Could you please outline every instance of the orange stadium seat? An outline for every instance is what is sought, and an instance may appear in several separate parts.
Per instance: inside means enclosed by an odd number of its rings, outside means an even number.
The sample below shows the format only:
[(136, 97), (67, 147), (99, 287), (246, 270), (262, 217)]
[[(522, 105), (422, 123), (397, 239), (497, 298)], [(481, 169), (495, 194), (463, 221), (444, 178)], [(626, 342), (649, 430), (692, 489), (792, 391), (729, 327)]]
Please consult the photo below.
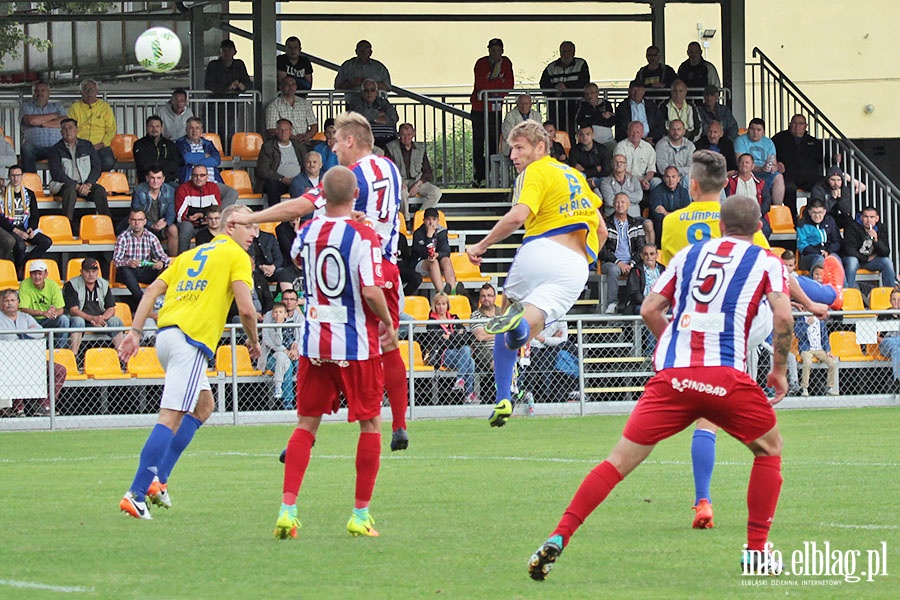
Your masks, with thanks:
[(36, 198), (38, 202), (45, 201), (49, 201), (54, 200), (52, 196), (47, 194), (40, 176), (36, 173), (23, 173), (23, 186), (35, 193)]
[[(248, 348), (240, 344), (237, 348), (236, 360), (237, 361), (237, 376), (254, 376), (263, 375), (262, 371), (258, 370), (254, 367), (250, 357)], [(231, 346), (227, 345), (223, 345), (218, 348), (215, 355), (216, 359), (216, 371), (223, 372), (228, 376), (232, 375), (232, 353)]]
[[(413, 343), (413, 359), (414, 371), (419, 372), (434, 372), (434, 367), (427, 365), (424, 361), (422, 350), (419, 342), (415, 341)], [(402, 360), (403, 359), (406, 370), (409, 370), (409, 340), (400, 340), (399, 345), (399, 349)]]
[(781, 234), (796, 235), (796, 232), (790, 208), (783, 205), (773, 205), (768, 213), (769, 221), (773, 234)]
[(569, 134), (565, 131), (557, 130), (554, 139), (555, 142), (559, 142), (561, 144), (567, 155), (571, 152), (571, 142)]
[(5, 289), (10, 288), (15, 289), (19, 289), (19, 281), (17, 277), (16, 267), (14, 262), (10, 260), (0, 259), (0, 289)]
[(121, 365), (116, 350), (112, 348), (92, 348), (87, 350), (84, 361), (85, 369), (85, 374), (92, 379), (130, 379), (131, 375), (122, 371)]
[(471, 303), (467, 295), (450, 295), (449, 312), (458, 316), (459, 318), (464, 320), (470, 318), (472, 311)]
[(121, 302), (116, 302), (115, 305), (116, 310), (114, 315), (118, 317), (122, 320), (124, 326), (129, 327), (131, 326), (133, 321), (132, 312), (130, 307), (127, 303)]
[(106, 215), (93, 214), (83, 215), (80, 221), (80, 231), (82, 242), (90, 244), (115, 244), (116, 238), (113, 224), (110, 216)]
[(240, 198), (251, 198), (258, 199), (264, 196), (260, 193), (254, 193), (249, 175), (246, 170), (239, 169), (229, 170), (219, 171), (224, 184), (234, 188), (238, 193)]
[(80, 257), (81, 258), (73, 258), (69, 259), (66, 268), (66, 279), (67, 281), (81, 275), (81, 265), (84, 258)]
[(136, 378), (141, 379), (160, 379), (165, 377), (165, 372), (162, 367), (158, 358), (155, 348), (151, 347), (140, 347), (137, 354), (129, 359), (126, 368), (127, 372)]
[(110, 143), (110, 147), (117, 161), (128, 162), (134, 162), (134, 158), (133, 147), (138, 138), (135, 134), (116, 134)]
[(265, 222), (259, 224), (259, 228), (261, 232), (266, 232), (275, 235), (275, 231), (277, 227), (280, 223), (278, 222)]
[(202, 137), (212, 142), (215, 147), (219, 152), (221, 156), (221, 161), (231, 161), (233, 156), (229, 155), (225, 155), (222, 144), (220, 136), (216, 133), (208, 132), (203, 132)]
[(231, 145), (231, 151), (235, 159), (248, 160), (257, 160), (264, 140), (260, 134), (255, 132), (237, 132), (232, 136)]
[(98, 180), (98, 184), (106, 190), (108, 196), (108, 200), (112, 201), (117, 200), (131, 200), (131, 193), (129, 183), (125, 174), (120, 172), (103, 172)]
[(858, 342), (854, 331), (835, 331), (830, 334), (829, 338), (832, 354), (842, 362), (865, 362), (874, 360), (874, 356), (864, 355)]
[(428, 320), (430, 309), (430, 305), (429, 301), (426, 297), (413, 295), (411, 296), (405, 296), (404, 303), (403, 312), (411, 316), (414, 320), (421, 321)]
[(54, 245), (70, 245), (82, 243), (72, 234), (71, 223), (65, 216), (59, 215), (42, 215), (39, 220), (39, 227), (44, 234), (51, 238)]
[(54, 349), (54, 361), (66, 368), (66, 381), (77, 381), (89, 379), (87, 375), (83, 374), (79, 371), (74, 353), (69, 349)]
[(473, 264), (469, 259), (467, 253), (463, 252), (452, 252), (450, 257), (458, 281), (467, 282), (489, 282), (492, 278), (482, 275), (478, 266)]
[(890, 296), (893, 289), (892, 287), (876, 287), (871, 290), (869, 300), (869, 308), (873, 310), (890, 310)]

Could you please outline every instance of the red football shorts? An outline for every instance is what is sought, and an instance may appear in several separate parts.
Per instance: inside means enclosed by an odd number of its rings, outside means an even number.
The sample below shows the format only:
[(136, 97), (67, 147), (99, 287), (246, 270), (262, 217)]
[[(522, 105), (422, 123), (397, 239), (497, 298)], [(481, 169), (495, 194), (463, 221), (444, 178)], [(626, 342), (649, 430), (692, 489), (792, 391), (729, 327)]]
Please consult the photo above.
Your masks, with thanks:
[(639, 445), (653, 445), (683, 430), (700, 417), (708, 419), (745, 444), (758, 439), (776, 425), (775, 412), (762, 390), (747, 373), (728, 367), (719, 366), (701, 368), (672, 368), (661, 371), (650, 380), (624, 428), (623, 437)]
[(339, 392), (343, 392), (348, 404), (348, 421), (368, 420), (380, 415), (384, 390), (384, 380), (381, 356), (361, 361), (314, 361), (306, 357), (300, 356), (297, 363), (298, 416), (316, 417), (337, 412), (340, 406)]
[(396, 265), (385, 258), (382, 262), (382, 270), (384, 282), (382, 288), (393, 324), (394, 329), (397, 330), (399, 326), (400, 312), (400, 297), (402, 282), (401, 284), (399, 269)]

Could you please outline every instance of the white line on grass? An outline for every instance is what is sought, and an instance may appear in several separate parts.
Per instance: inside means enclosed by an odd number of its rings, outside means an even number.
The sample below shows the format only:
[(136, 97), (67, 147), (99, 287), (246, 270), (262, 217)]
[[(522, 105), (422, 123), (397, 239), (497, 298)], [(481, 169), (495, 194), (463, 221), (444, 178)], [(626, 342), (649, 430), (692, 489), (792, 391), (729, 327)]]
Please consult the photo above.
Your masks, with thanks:
[(71, 586), (57, 586), (33, 582), (0, 579), (0, 586), (5, 586), (23, 589), (37, 589), (65, 593), (94, 592), (94, 588), (86, 588)]
[[(577, 458), (509, 456), (433, 455), (421, 455), (407, 454), (403, 455), (383, 454), (381, 459), (394, 460), (415, 460), (496, 461), (550, 463), (597, 464), (601, 459), (591, 458)], [(103, 460), (134, 460), (137, 455), (114, 455), (110, 456), (97, 456), (75, 457), (68, 456), (39, 458), (0, 458), (0, 464), (37, 463), (60, 463), (73, 461), (77, 462)], [(784, 464), (795, 466), (831, 466), (835, 467), (866, 468), (900, 467), (900, 462), (820, 461), (794, 461), (786, 460)], [(195, 451), (186, 455), (204, 455), (208, 456), (262, 458), (277, 456), (275, 452), (210, 451)], [(682, 460), (652, 460), (647, 460), (642, 464), (670, 466), (690, 466), (692, 461)], [(355, 455), (323, 455), (315, 454), (316, 459), (346, 460), (355, 459)], [(749, 462), (749, 456), (747, 461), (717, 461), (717, 466), (736, 466), (745, 467)]]
[(878, 525), (872, 524), (866, 525), (844, 524), (831, 522), (833, 523), (820, 523), (821, 526), (849, 529), (878, 530), (894, 530), (898, 529), (898, 526), (892, 525)]

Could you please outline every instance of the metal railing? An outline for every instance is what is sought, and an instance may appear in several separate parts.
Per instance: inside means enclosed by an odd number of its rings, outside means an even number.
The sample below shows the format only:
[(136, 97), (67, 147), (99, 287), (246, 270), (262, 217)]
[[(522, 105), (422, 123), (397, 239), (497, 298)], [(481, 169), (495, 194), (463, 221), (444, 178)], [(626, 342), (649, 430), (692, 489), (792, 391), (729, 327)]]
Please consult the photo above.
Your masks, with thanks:
[[(567, 315), (565, 340), (555, 347), (535, 348), (518, 358), (517, 414), (580, 415), (628, 411), (653, 375), (651, 359), (655, 341), (637, 316)], [(832, 374), (824, 362), (810, 362), (808, 375), (804, 375), (802, 329), (808, 327), (803, 314), (795, 313), (795, 334), (800, 339), (789, 368), (790, 396), (800, 402), (805, 387), (810, 407), (876, 403), (897, 405), (900, 400), (900, 380), (895, 379), (893, 363), (900, 365), (900, 336), (895, 351), (880, 339), (900, 334), (900, 318), (879, 319), (875, 316), (900, 316), (900, 311), (834, 312), (825, 323), (826, 332), (822, 337), (838, 360)], [(39, 412), (44, 398), (17, 403), (17, 387), (33, 364), (16, 366), (19, 355), (4, 355), (4, 362), (13, 363), (15, 378), (0, 381), (0, 400), (2, 416), (16, 417), (16, 406), (23, 407), (22, 418), (1, 418), (0, 431), (143, 426), (153, 422), (158, 410), (163, 378), (68, 378), (58, 397), (54, 394), (52, 375), (48, 385), (50, 417), (31, 416)], [(484, 417), (495, 400), (490, 344), (480, 348), (472, 337), (465, 340), (469, 350), (453, 360), (433, 352), (425, 326), (436, 321), (403, 321), (400, 328), (409, 371), (409, 418)], [(211, 362), (209, 377), (216, 405), (212, 422), (220, 424), (289, 423), (295, 419), (295, 396), (304, 392), (295, 388), (296, 373), (289, 369), (279, 388), (273, 378), (273, 364), (243, 365), (235, 349), (244, 342), (240, 325), (228, 325), (219, 346), (232, 348), (230, 364)], [(770, 349), (763, 343), (751, 357), (749, 370), (763, 387), (771, 364)], [(119, 329), (86, 329), (95, 335), (84, 338), (82, 349), (110, 347), (109, 335)], [(59, 334), (76, 330), (29, 330), (43, 336), (46, 349), (57, 344)], [(143, 345), (154, 346), (153, 332), (147, 330)], [(126, 367), (113, 357), (112, 369), (127, 372)], [(291, 327), (287, 324), (266, 324), (259, 328)], [(418, 348), (427, 361), (417, 366)], [(0, 336), (23, 333), (19, 331), (0, 331)], [(345, 412), (327, 418), (343, 420)], [(461, 323), (470, 325), (482, 322), (465, 320)], [(473, 404), (468, 393), (474, 393), (477, 399)]]
[[(748, 115), (765, 119), (768, 135), (787, 129), (790, 120), (794, 114), (803, 114), (807, 118), (809, 134), (823, 141), (823, 176), (836, 155), (841, 155), (841, 169), (862, 186), (850, 186), (854, 196), (854, 208), (857, 213), (867, 204), (877, 208), (881, 216), (881, 221), (892, 234), (900, 231), (900, 190), (803, 92), (780, 68), (758, 48), (754, 48), (752, 55), (758, 62), (748, 64)], [(895, 268), (900, 267), (900, 253), (893, 252)]]

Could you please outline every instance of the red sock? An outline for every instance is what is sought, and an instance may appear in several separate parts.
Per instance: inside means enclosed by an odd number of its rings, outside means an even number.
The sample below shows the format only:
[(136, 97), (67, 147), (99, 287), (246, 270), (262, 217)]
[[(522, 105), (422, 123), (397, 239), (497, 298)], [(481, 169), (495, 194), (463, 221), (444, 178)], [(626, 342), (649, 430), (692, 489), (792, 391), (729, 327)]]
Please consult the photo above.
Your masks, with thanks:
[(380, 464), (381, 444), (381, 432), (361, 433), (359, 437), (356, 458), (356, 468), (357, 474), (356, 481), (355, 504), (354, 508), (364, 508), (368, 506), (372, 496)]
[(382, 355), (382, 362), (384, 373), (385, 386), (389, 400), (392, 416), (392, 430), (395, 431), (400, 428), (406, 428), (406, 415), (408, 404), (408, 393), (407, 372), (398, 348)]
[(315, 441), (313, 434), (308, 431), (297, 427), (288, 442), (285, 460), (282, 503), (289, 505), (295, 505), (304, 475), (310, 461), (311, 449)]
[(747, 532), (748, 550), (763, 551), (775, 512), (782, 484), (781, 464), (782, 460), (780, 456), (757, 456), (754, 461), (749, 480), (747, 496), (748, 516)]
[(568, 544), (569, 539), (585, 520), (623, 478), (619, 471), (608, 461), (603, 461), (586, 476), (569, 505), (554, 532), (562, 536), (564, 545)]

